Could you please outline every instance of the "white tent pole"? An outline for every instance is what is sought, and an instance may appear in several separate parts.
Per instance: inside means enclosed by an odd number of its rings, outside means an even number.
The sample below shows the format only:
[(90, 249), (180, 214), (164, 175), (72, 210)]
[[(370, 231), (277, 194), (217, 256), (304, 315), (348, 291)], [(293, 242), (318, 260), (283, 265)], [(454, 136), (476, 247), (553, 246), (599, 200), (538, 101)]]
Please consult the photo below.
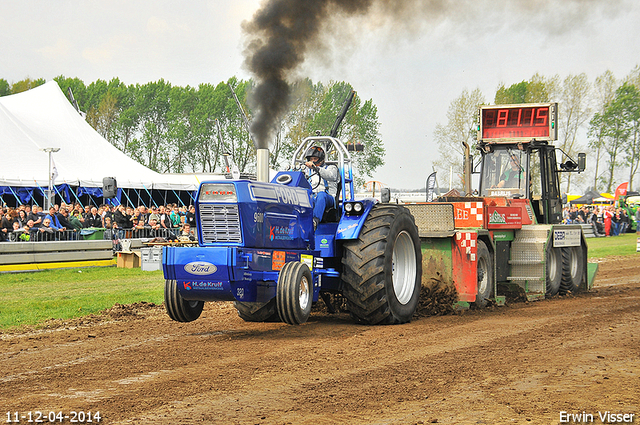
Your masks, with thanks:
[(50, 149), (46, 152), (48, 152), (48, 168), (49, 166), (48, 175), (48, 184), (47, 199), (47, 203), (45, 211), (47, 211), (50, 209), (51, 205), (52, 182), (52, 168), (51, 161), (52, 153)]
[(48, 174), (48, 188), (47, 195), (45, 201), (45, 211), (48, 211), (52, 204), (51, 200), (52, 190), (52, 153), (60, 151), (60, 148), (52, 148), (50, 147), (41, 149), (40, 150), (48, 153), (48, 169), (49, 167)]

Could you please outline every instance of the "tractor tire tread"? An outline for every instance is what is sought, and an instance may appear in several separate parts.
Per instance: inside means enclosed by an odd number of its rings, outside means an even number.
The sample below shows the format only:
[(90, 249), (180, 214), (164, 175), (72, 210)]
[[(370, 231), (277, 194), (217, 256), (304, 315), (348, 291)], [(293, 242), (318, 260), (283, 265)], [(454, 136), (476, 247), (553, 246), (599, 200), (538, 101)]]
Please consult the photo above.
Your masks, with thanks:
[[(342, 277), (344, 295), (347, 301), (347, 307), (356, 322), (371, 325), (404, 323), (410, 320), (417, 305), (420, 291), (421, 271), (421, 256), (417, 231), (414, 219), (407, 209), (401, 206), (385, 204), (376, 204), (370, 212), (362, 228), (358, 239), (346, 242), (343, 246), (343, 255), (342, 259), (343, 269)], [(417, 246), (417, 258), (416, 263), (417, 283), (408, 308), (412, 314), (394, 312), (390, 305), (389, 290), (385, 283), (392, 271), (384, 269), (391, 263), (385, 259), (391, 253), (389, 243), (393, 225), (397, 220), (404, 220), (403, 230), (408, 230)]]

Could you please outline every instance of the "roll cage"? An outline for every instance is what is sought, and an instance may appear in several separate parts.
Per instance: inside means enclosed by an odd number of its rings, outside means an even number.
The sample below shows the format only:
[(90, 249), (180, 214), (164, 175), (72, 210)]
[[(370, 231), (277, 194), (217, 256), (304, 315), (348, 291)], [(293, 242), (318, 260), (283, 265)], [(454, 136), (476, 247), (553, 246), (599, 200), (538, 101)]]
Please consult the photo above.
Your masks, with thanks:
[(336, 138), (328, 136), (312, 136), (304, 139), (295, 151), (292, 156), (290, 167), (293, 170), (308, 171), (303, 167), (306, 160), (304, 155), (308, 148), (312, 146), (319, 146), (323, 148), (326, 156), (325, 161), (326, 164), (335, 165), (338, 167), (340, 179), (339, 190), (335, 205), (340, 209), (342, 201), (353, 201), (355, 197), (352, 169), (352, 158), (345, 144), (340, 140)]

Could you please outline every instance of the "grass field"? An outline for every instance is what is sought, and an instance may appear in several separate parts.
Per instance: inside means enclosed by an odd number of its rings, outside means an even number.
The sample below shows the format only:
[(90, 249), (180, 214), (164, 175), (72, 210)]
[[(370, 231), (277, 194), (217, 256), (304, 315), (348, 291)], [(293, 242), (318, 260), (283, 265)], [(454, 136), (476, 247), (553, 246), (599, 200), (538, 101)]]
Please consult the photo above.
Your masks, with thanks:
[[(55, 270), (27, 273), (8, 273), (0, 274), (0, 330), (26, 325), (37, 325), (49, 319), (66, 319), (83, 316), (110, 308), (116, 303), (127, 304), (144, 301), (159, 304), (163, 302), (163, 291), (164, 279), (161, 271), (148, 272), (135, 269), (105, 267), (103, 268), (90, 268)], [(637, 256), (640, 260), (640, 253), (636, 253), (636, 234), (628, 234), (620, 236), (605, 238), (588, 238), (589, 258), (600, 258), (609, 256), (630, 255)]]
[(637, 237), (635, 233), (628, 233), (623, 235), (612, 237), (590, 238), (587, 239), (588, 251), (589, 258), (601, 258), (610, 256), (629, 255), (637, 255), (640, 259), (640, 253), (636, 253), (636, 245)]
[(9, 273), (0, 274), (0, 330), (23, 325), (36, 325), (48, 319), (67, 319), (95, 313), (111, 307), (116, 303), (127, 304), (143, 301), (159, 304), (163, 302), (163, 291), (164, 281), (162, 271), (143, 271), (139, 269), (130, 269), (110, 267), (48, 270), (39, 272)]

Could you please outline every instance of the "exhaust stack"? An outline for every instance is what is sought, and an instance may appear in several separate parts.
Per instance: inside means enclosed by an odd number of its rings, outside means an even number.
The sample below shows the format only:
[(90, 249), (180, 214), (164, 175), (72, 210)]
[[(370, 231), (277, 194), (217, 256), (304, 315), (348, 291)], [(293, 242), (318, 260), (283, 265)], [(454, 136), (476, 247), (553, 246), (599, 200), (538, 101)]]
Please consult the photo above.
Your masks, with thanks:
[(269, 150), (264, 148), (260, 148), (256, 150), (256, 158), (257, 162), (256, 167), (257, 181), (262, 182), (269, 182)]

